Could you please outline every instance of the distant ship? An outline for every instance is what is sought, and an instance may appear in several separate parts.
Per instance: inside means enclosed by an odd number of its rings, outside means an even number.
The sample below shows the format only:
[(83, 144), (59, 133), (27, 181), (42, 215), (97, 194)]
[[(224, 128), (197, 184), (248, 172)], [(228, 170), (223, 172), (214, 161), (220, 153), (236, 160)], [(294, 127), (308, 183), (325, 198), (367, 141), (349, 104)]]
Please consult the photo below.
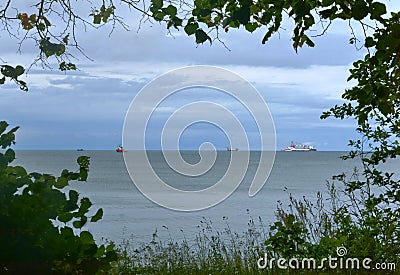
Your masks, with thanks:
[(317, 150), (314, 146), (310, 146), (303, 144), (297, 145), (292, 141), (290, 146), (283, 149), (283, 151), (288, 152), (302, 152), (313, 151), (317, 151)]
[(121, 145), (120, 145), (116, 148), (116, 152), (126, 152), (126, 149), (125, 151)]
[(231, 148), (227, 147), (227, 151), (239, 151), (239, 149), (237, 148)]

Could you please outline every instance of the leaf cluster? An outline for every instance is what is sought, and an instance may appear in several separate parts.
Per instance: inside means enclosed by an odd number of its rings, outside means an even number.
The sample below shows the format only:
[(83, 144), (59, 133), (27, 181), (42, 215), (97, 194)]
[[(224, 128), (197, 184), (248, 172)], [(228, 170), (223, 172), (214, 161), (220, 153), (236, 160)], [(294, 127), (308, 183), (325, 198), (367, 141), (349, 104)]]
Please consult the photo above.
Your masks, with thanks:
[(59, 177), (36, 172), (28, 173), (22, 166), (12, 166), (11, 164), (15, 158), (15, 152), (9, 148), (14, 142), (17, 128), (6, 131), (8, 124), (2, 120), (0, 124), (0, 145), (2, 149), (7, 149), (4, 153), (0, 153), (0, 242), (2, 246), (0, 253), (0, 270), (16, 273), (45, 274), (54, 272), (59, 273), (78, 273), (93, 274), (99, 272), (104, 272), (111, 268), (111, 263), (117, 260), (117, 254), (112, 244), (98, 246), (95, 242), (91, 233), (81, 229), (89, 222), (95, 222), (101, 219), (103, 215), (103, 210), (99, 208), (94, 215), (88, 213), (93, 203), (86, 197), (81, 198), (78, 192), (72, 189), (67, 192), (66, 188), (71, 180), (85, 181), (88, 175), (89, 163), (89, 158), (85, 156), (78, 157), (79, 170), (75, 173), (64, 169)]
[[(337, 248), (344, 247), (347, 251), (345, 257), (352, 258), (370, 258), (374, 262), (392, 262), (398, 264), (400, 260), (399, 256), (400, 250), (398, 243), (400, 239), (399, 230), (399, 219), (390, 211), (381, 209), (374, 206), (368, 196), (368, 192), (356, 190), (352, 191), (337, 189), (338, 184), (328, 182), (328, 197), (318, 192), (316, 201), (311, 201), (307, 198), (295, 199), (291, 194), (288, 209), (280, 203), (276, 212), (277, 220), (270, 228), (270, 233), (265, 243), (267, 251), (270, 257), (278, 258), (282, 257), (287, 259), (296, 258), (314, 258), (317, 262), (324, 258), (337, 256)], [(346, 187), (349, 181), (355, 180), (359, 172), (355, 170), (351, 178), (347, 179), (345, 175), (334, 178)]]
[(109, 7), (106, 7), (104, 3), (100, 8), (98, 11), (96, 8), (90, 16), (93, 16), (93, 24), (97, 24), (96, 25), (103, 23), (107, 23), (109, 20), (110, 16), (114, 14), (115, 6), (111, 4), (110, 5)]
[(354, 62), (348, 80), (355, 80), (357, 84), (353, 87), (346, 90), (342, 97), (349, 102), (337, 105), (323, 114), (321, 118), (334, 117), (341, 119), (350, 118), (356, 119), (358, 125), (357, 130), (362, 138), (358, 140), (352, 140), (348, 143), (353, 149), (346, 158), (360, 157), (364, 165), (363, 179), (349, 184), (348, 189), (353, 190), (374, 186), (383, 190), (380, 194), (370, 194), (372, 205), (391, 209), (393, 213), (399, 213), (400, 197), (400, 183), (396, 178), (395, 171), (382, 172), (379, 165), (392, 158), (400, 156), (400, 74), (399, 60), (400, 46), (400, 13), (393, 13), (391, 18), (385, 20), (383, 27), (379, 28), (373, 35), (366, 38), (365, 45), (371, 51), (361, 60)]
[(22, 66), (18, 65), (15, 67), (13, 67), (9, 65), (0, 65), (0, 72), (3, 76), (0, 80), (0, 85), (5, 84), (6, 78), (8, 78), (13, 81), (21, 87), (19, 88), (23, 91), (28, 91), (27, 83), (17, 78), (22, 75), (25, 71), (25, 70)]
[[(192, 6), (188, 4), (186, 9), (181, 7), (186, 3), (181, 1), (177, 4), (164, 7), (162, 0), (153, 0), (150, 9), (150, 16), (157, 21), (167, 21), (167, 28), (173, 26), (178, 29), (182, 26), (187, 35), (195, 35), (196, 43), (212, 42), (211, 32), (215, 31), (217, 39), (221, 29), (227, 32), (231, 29), (237, 29), (241, 27), (251, 33), (259, 29), (265, 30), (265, 34), (261, 41), (264, 45), (272, 36), (280, 30), (284, 19), (290, 19), (294, 25), (292, 35), (293, 47), (296, 51), (305, 44), (313, 48), (315, 44), (309, 32), (319, 25), (325, 33), (332, 20), (352, 20), (360, 22), (365, 19), (375, 20), (379, 23), (384, 23), (384, 16), (387, 12), (384, 4), (376, 1), (368, 0), (354, 0), (350, 1), (334, 0), (262, 0), (258, 1), (246, 0), (235, 1), (231, 0), (195, 0)], [(177, 13), (178, 7), (183, 12)]]
[[(374, 30), (373, 34), (366, 36), (364, 45), (368, 51), (364, 58), (353, 63), (348, 79), (356, 83), (353, 87), (346, 90), (342, 96), (346, 102), (341, 105), (337, 105), (322, 114), (321, 118), (335, 117), (341, 119), (354, 119), (358, 125), (356, 129), (361, 138), (348, 141), (352, 149), (343, 159), (360, 158), (363, 165), (362, 171), (358, 174), (349, 178), (343, 174), (334, 177), (344, 183), (346, 193), (353, 200), (352, 207), (345, 205), (335, 221), (341, 225), (336, 232), (343, 236), (348, 236), (347, 242), (352, 241), (351, 244), (355, 250), (365, 251), (368, 255), (383, 255), (398, 260), (399, 256), (398, 244), (400, 240), (399, 228), (400, 212), (400, 183), (397, 170), (392, 171), (384, 170), (381, 166), (389, 160), (400, 157), (400, 69), (399, 64), (400, 42), (400, 13), (391, 13), (391, 17), (378, 20), (382, 24)], [(373, 9), (369, 17), (374, 18), (384, 12), (383, 6), (369, 3)], [(358, 194), (363, 199), (357, 201), (354, 194)], [(358, 16), (366, 16), (364, 13)]]
[[(265, 32), (261, 42), (265, 43), (275, 34), (282, 30), (282, 25), (285, 19), (291, 21), (293, 25), (292, 34), (293, 47), (296, 51), (305, 45), (315, 47), (314, 37), (325, 34), (332, 21), (339, 20), (345, 20), (359, 22), (364, 29), (375, 29), (369, 22), (380, 24), (385, 24), (387, 15), (386, 4), (372, 0), (243, 0), (196, 0), (189, 2), (182, 0), (167, 1), (161, 0), (151, 0), (149, 4), (131, 0), (120, 0), (119, 5), (137, 11), (145, 18), (165, 23), (168, 30), (172, 28), (184, 31), (186, 35), (193, 36), (196, 44), (211, 43), (216, 39), (221, 41), (219, 37), (221, 32), (228, 32), (232, 29), (242, 28), (251, 33), (260, 30)], [(78, 13), (79, 11), (70, 0), (61, 0), (41, 1), (27, 10), (19, 11), (18, 6), (9, 0), (2, 10), (0, 5), (0, 21), (9, 34), (20, 39), (20, 45), (26, 39), (33, 39), (38, 46), (39, 52), (38, 58), (34, 63), (39, 61), (49, 67), (49, 58), (54, 58), (58, 64), (61, 71), (76, 70), (76, 65), (68, 60), (74, 47), (83, 54), (76, 39), (77, 24), (81, 23), (84, 27), (89, 26), (96, 28), (106, 24), (111, 24), (113, 29), (118, 24), (124, 28), (128, 28), (124, 19), (118, 16), (116, 5), (112, 0), (104, 1), (96, 9), (96, 3), (87, 2), (91, 10), (83, 14)], [(25, 34), (21, 39), (13, 29), (12, 22), (17, 22)], [(365, 43), (368, 48), (379, 40), (368, 38)], [(9, 15), (16, 10), (18, 11), (16, 17)], [(354, 36), (349, 43), (354, 43), (358, 39)]]

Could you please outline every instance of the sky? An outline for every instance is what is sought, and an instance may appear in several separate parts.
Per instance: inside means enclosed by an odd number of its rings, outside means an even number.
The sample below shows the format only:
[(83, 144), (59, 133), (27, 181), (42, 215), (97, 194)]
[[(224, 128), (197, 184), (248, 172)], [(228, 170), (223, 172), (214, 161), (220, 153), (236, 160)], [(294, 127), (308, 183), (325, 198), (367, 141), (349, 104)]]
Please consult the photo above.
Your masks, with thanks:
[[(212, 44), (196, 45), (193, 37), (187, 37), (182, 30), (168, 34), (164, 25), (143, 23), (138, 31), (139, 14), (134, 12), (126, 13), (121, 6), (117, 5), (129, 26), (130, 32), (118, 26), (110, 35), (110, 27), (106, 26), (97, 30), (89, 28), (78, 32), (78, 42), (89, 59), (77, 53), (75, 62), (80, 70), (66, 74), (55, 69), (45, 69), (35, 64), (23, 78), (29, 84), (29, 93), (21, 92), (12, 82), (0, 86), (0, 119), (21, 127), (17, 134), (15, 149), (82, 149), (112, 150), (121, 143), (125, 116), (132, 100), (142, 88), (155, 78), (172, 70), (191, 65), (208, 65), (221, 67), (240, 75), (254, 86), (264, 98), (273, 119), (276, 132), (276, 149), (281, 150), (293, 141), (315, 146), (319, 150), (346, 151), (349, 139), (356, 138), (355, 122), (349, 119), (341, 121), (334, 119), (320, 120), (320, 115), (334, 105), (342, 103), (341, 93), (355, 83), (346, 82), (351, 63), (365, 55), (362, 50), (358, 51), (348, 43), (351, 36), (348, 26), (340, 23), (333, 26), (326, 35), (314, 38), (316, 48), (301, 48), (297, 54), (293, 49), (289, 31), (283, 30), (264, 46), (260, 43), (265, 30), (259, 30), (252, 34), (241, 29), (222, 34), (221, 38), (229, 49), (217, 41)], [(154, 114), (147, 130), (146, 149), (160, 149), (160, 130), (168, 117), (179, 108), (191, 102), (206, 100), (229, 106), (244, 126), (249, 137), (251, 149), (257, 150), (260, 146), (257, 129), (251, 117), (235, 99), (215, 90), (198, 88), (185, 90), (169, 98), (154, 110)], [(204, 142), (212, 142), (217, 149), (224, 149), (229, 141), (221, 128), (205, 123), (195, 123), (182, 131), (179, 143), (181, 149), (195, 150)], [(17, 50), (17, 41), (2, 31), (0, 35), (0, 56), (3, 61), (29, 67), (37, 54), (29, 41), (22, 46), (20, 54)]]

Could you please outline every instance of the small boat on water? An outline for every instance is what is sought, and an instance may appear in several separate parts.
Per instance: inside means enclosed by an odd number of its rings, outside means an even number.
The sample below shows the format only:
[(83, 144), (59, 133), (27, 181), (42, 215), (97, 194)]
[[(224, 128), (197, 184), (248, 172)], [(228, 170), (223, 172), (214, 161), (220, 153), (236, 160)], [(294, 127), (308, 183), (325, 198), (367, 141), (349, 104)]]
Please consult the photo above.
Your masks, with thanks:
[(239, 149), (237, 148), (231, 148), (227, 147), (227, 151), (239, 151)]
[(78, 149), (76, 150), (78, 151), (84, 151), (84, 149), (80, 148)]
[(298, 145), (296, 144), (292, 141), (290, 146), (283, 149), (283, 151), (288, 152), (304, 152), (313, 151), (317, 151), (317, 149), (313, 146), (311, 146), (303, 144)]
[(125, 151), (121, 145), (120, 145), (116, 148), (116, 152), (122, 153), (120, 152), (126, 152), (126, 149)]

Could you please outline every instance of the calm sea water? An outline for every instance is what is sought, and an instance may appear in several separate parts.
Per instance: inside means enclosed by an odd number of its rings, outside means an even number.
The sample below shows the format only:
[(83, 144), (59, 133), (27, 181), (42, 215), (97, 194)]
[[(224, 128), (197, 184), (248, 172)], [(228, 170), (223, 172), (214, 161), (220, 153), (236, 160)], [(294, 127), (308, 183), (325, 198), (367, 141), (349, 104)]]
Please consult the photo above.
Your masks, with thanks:
[[(252, 152), (248, 172), (240, 186), (231, 196), (221, 203), (209, 209), (193, 212), (179, 212), (163, 208), (152, 202), (142, 195), (132, 182), (126, 170), (122, 154), (111, 151), (17, 151), (17, 159), (14, 164), (25, 166), (30, 173), (34, 171), (59, 175), (63, 169), (77, 170), (76, 158), (81, 155), (91, 156), (91, 164), (88, 182), (78, 182), (71, 185), (83, 195), (90, 198), (95, 208), (100, 207), (104, 209), (104, 218), (100, 221), (87, 227), (99, 241), (102, 238), (120, 242), (125, 238), (138, 243), (150, 241), (152, 237), (152, 233), (157, 229), (160, 238), (169, 238), (169, 233), (176, 239), (194, 237), (198, 230), (197, 226), (203, 218), (211, 220), (216, 229), (223, 229), (226, 225), (226, 217), (229, 225), (234, 231), (241, 232), (246, 230), (250, 216), (256, 218), (261, 217), (265, 226), (274, 221), (274, 213), (278, 200), (287, 203), (289, 192), (300, 199), (303, 195), (314, 199), (318, 190), (326, 193), (326, 180), (330, 180), (332, 176), (344, 172), (351, 173), (355, 167), (360, 165), (357, 160), (345, 161), (338, 159), (344, 152), (277, 152), (275, 163), (268, 181), (260, 192), (255, 197), (249, 198), (248, 191), (257, 163), (259, 152)], [(163, 159), (160, 151), (150, 151), (149, 158), (158, 175), (171, 185), (189, 190), (201, 189), (211, 185), (223, 174), (230, 156), (230, 152), (219, 152), (216, 163), (211, 171), (203, 176), (194, 179), (180, 175), (168, 168)], [(187, 162), (195, 163), (200, 159), (196, 151), (185, 151), (182, 156)], [(398, 161), (391, 164), (390, 169), (399, 167)]]

